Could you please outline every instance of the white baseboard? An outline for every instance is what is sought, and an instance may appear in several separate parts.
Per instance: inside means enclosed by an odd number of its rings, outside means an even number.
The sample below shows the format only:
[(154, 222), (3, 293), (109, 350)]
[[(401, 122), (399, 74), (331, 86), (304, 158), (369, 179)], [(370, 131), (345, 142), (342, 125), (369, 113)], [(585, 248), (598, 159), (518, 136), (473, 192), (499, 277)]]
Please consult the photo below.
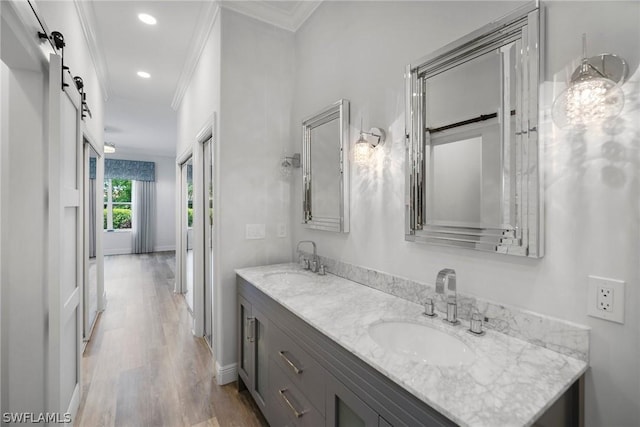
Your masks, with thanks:
[(233, 382), (237, 380), (237, 363), (230, 364), (225, 366), (221, 366), (216, 360), (215, 369), (216, 367), (216, 380), (218, 385), (224, 385)]
[(118, 255), (131, 254), (132, 252), (130, 247), (128, 248), (104, 248), (103, 251), (103, 255), (107, 256), (112, 255)]
[[(132, 254), (132, 250), (129, 246), (128, 248), (107, 248), (103, 249), (103, 255), (107, 256), (114, 255), (119, 255)], [(154, 252), (175, 251), (175, 246), (169, 245), (165, 246), (154, 247)]]
[(67, 413), (71, 415), (71, 420), (75, 420), (79, 408), (80, 400), (80, 385), (76, 384), (75, 388), (70, 401), (69, 406), (66, 412)]

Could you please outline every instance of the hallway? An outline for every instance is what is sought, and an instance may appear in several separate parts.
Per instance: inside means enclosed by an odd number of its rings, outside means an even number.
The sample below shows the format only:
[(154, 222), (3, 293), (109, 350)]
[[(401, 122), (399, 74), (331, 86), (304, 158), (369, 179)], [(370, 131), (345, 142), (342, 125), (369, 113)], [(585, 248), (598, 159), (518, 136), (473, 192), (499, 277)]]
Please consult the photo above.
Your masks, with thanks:
[(173, 251), (142, 255), (126, 255), (105, 257), (105, 288), (107, 295), (107, 309), (99, 316), (93, 335), (82, 357), (82, 399), (75, 426), (267, 426), (247, 392), (237, 393), (235, 383), (220, 387), (215, 382), (212, 356), (203, 339), (192, 337), (191, 320), (183, 297), (173, 293), (175, 257)]

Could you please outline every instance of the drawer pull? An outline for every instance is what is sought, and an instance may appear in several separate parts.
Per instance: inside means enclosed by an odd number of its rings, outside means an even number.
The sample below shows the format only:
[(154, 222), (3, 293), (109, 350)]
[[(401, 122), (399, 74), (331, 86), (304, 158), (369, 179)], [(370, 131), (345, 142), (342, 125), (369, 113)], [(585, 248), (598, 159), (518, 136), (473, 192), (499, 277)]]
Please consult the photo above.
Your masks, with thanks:
[(292, 369), (296, 374), (300, 374), (303, 372), (301, 368), (300, 370), (289, 358), (285, 356), (284, 351), (280, 351), (278, 352), (280, 356)]
[(297, 419), (303, 416), (306, 412), (305, 410), (299, 411), (298, 411), (284, 393), (289, 390), (285, 388), (279, 390), (279, 393), (282, 398), (289, 407)]
[(245, 323), (246, 333), (246, 339), (250, 342), (254, 342), (255, 336), (255, 317), (248, 317), (246, 318), (247, 322)]

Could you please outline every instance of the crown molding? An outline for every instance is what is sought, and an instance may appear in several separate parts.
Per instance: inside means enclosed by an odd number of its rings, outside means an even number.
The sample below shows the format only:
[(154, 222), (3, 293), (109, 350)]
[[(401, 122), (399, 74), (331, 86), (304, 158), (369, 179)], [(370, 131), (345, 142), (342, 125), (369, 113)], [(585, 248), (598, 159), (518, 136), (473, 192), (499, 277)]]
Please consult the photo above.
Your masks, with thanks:
[(220, 7), (217, 2), (209, 1), (203, 4), (203, 9), (198, 19), (190, 44), (191, 47), (187, 55), (182, 71), (180, 75), (171, 105), (172, 108), (177, 111), (186, 92), (208, 39), (210, 33), (219, 15)]
[(215, 0), (204, 3), (203, 10), (200, 16), (190, 44), (191, 48), (188, 53), (184, 66), (180, 75), (171, 105), (174, 110), (178, 109), (189, 85), (205, 46), (210, 33), (222, 7), (270, 24), (288, 31), (295, 32), (301, 27), (322, 2), (323, 0), (298, 1), (295, 8), (290, 11), (285, 10), (266, 2), (250, 1), (241, 1)]
[(78, 15), (89, 53), (95, 69), (103, 94), (103, 100), (107, 101), (109, 97), (110, 89), (109, 77), (106, 59), (103, 50), (96, 33), (97, 26), (94, 9), (90, 1), (82, 0), (74, 0), (74, 4)]
[(323, 0), (319, 0), (315, 1), (303, 1), (299, 2), (297, 6), (292, 15), (293, 23), (293, 31), (296, 32), (307, 20), (315, 11), (319, 7)]
[(298, 1), (294, 9), (290, 11), (282, 9), (268, 2), (223, 0), (219, 2), (223, 7), (253, 18), (273, 25), (291, 32), (296, 32), (311, 15), (322, 2), (322, 0)]

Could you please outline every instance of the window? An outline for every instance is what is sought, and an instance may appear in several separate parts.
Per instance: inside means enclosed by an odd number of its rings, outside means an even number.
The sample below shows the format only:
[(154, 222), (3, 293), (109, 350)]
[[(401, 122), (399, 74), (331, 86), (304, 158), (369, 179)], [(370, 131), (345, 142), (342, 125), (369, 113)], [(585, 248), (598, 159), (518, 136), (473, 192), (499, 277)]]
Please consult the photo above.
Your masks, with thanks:
[(131, 203), (132, 185), (132, 181), (125, 179), (105, 179), (104, 184), (104, 220), (103, 222), (105, 230), (120, 230), (131, 229), (132, 219), (132, 207)]

